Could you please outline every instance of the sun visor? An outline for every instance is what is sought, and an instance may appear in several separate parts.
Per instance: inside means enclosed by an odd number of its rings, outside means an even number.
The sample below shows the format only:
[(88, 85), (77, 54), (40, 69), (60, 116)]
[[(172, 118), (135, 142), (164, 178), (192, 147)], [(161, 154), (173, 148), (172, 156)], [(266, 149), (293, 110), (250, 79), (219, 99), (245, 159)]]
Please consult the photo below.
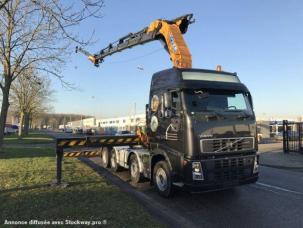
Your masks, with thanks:
[(230, 75), (217, 73), (197, 72), (182, 72), (182, 79), (185, 80), (205, 81), (222, 82), (240, 83), (240, 81), (238, 77), (234, 75)]

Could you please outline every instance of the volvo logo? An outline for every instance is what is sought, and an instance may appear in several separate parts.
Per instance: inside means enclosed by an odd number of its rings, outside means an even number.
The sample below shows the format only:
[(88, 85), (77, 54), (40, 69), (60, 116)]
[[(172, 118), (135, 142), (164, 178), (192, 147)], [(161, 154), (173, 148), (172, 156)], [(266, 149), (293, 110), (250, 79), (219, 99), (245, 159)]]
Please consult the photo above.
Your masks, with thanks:
[(200, 136), (199, 134), (200, 138), (211, 138), (214, 136), (210, 134), (200, 134)]

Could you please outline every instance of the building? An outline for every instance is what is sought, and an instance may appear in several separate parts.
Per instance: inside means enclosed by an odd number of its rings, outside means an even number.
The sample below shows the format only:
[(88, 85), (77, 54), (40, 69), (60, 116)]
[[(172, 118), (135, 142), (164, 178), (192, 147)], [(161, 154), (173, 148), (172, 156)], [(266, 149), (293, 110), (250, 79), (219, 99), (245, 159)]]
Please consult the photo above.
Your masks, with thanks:
[(136, 114), (136, 115), (120, 117), (111, 118), (107, 118), (97, 119), (96, 122), (97, 127), (101, 127), (102, 128), (106, 131), (108, 130), (121, 131), (125, 130), (134, 131), (137, 126), (144, 127), (146, 124), (146, 118), (145, 114)]
[(81, 120), (76, 120), (78, 121), (74, 121), (68, 122), (66, 126), (70, 127), (68, 128), (74, 128), (72, 129), (77, 128), (81, 128), (82, 127)]
[(96, 118), (94, 117), (89, 117), (91, 118), (87, 118), (80, 120), (68, 122), (66, 126), (70, 127), (71, 128), (91, 128), (96, 127)]
[(96, 127), (96, 118), (92, 117), (91, 118), (87, 118), (82, 120), (82, 127), (87, 128)]
[[(287, 120), (291, 122), (293, 121), (295, 122), (299, 121), (299, 122), (303, 120), (302, 116), (293, 116), (289, 115), (281, 116), (283, 115), (268, 116), (262, 115), (264, 116), (257, 116), (257, 132), (262, 135), (262, 138), (265, 139), (274, 137), (277, 135), (281, 135), (283, 130), (283, 120)], [(297, 129), (292, 128), (295, 126), (290, 125), (288, 130), (293, 131)]]
[(69, 122), (68, 122), (67, 126), (74, 129), (75, 128), (101, 128), (104, 132), (108, 133), (112, 133), (114, 132), (127, 130), (130, 131), (135, 131), (135, 130), (137, 126), (144, 127), (146, 124), (146, 119), (145, 114), (137, 114), (135, 115), (119, 117), (105, 118), (97, 119), (93, 117), (75, 121)]

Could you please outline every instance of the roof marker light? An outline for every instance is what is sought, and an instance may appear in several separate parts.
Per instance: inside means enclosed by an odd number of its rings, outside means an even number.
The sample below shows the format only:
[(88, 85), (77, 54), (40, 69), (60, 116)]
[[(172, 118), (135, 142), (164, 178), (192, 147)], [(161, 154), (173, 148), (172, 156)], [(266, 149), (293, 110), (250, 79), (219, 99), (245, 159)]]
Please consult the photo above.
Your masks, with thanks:
[(217, 71), (221, 72), (222, 70), (222, 66), (221, 65), (217, 65), (216, 67), (216, 71)]

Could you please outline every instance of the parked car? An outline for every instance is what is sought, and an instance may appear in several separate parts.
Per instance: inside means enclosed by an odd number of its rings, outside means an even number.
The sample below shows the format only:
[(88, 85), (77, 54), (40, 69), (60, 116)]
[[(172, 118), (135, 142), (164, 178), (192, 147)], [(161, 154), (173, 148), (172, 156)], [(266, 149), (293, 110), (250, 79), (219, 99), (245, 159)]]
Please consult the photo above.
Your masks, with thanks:
[(283, 133), (281, 132), (277, 133), (279, 134), (274, 135), (275, 142), (276, 141), (283, 141)]
[(74, 134), (82, 134), (83, 133), (83, 129), (79, 128), (74, 128), (72, 132)]
[(9, 124), (5, 124), (4, 134), (16, 134), (18, 131), (19, 127), (17, 125)]
[[(293, 141), (298, 139), (299, 137), (299, 133), (296, 131), (288, 131), (288, 137), (289, 141)], [(279, 132), (278, 134), (274, 136), (275, 140), (278, 141), (283, 141), (283, 132)]]
[(88, 135), (93, 135), (93, 132), (91, 128), (89, 128), (85, 130), (85, 133)]
[(73, 133), (73, 130), (70, 128), (65, 128), (64, 131), (66, 133)]

